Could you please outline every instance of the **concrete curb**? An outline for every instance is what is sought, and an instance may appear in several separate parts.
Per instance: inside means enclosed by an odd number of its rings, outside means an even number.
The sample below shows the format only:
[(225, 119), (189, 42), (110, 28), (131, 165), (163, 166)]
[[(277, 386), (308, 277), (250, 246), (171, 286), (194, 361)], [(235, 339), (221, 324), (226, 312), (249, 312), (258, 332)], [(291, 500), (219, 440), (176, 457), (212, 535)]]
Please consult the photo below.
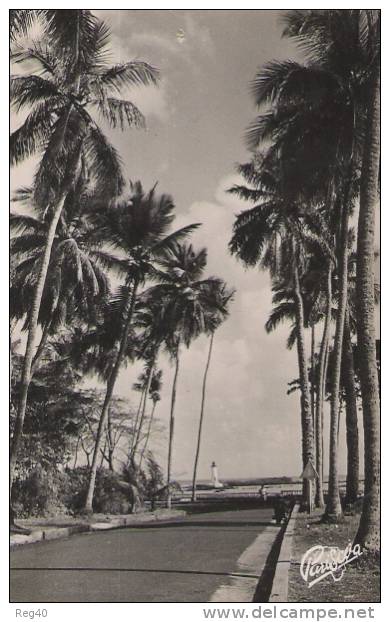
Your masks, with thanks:
[(231, 602), (253, 602), (257, 589), (260, 580), (267, 562), (268, 555), (278, 535), (280, 529), (274, 525), (270, 525), (263, 530), (255, 539), (243, 552), (237, 561), (236, 570), (227, 576), (224, 583), (218, 587), (211, 597), (210, 602), (220, 603)]
[(296, 519), (299, 508), (299, 504), (295, 504), (284, 534), (276, 567), (269, 602), (288, 602), (288, 577), (291, 560), (292, 546), (294, 532)]
[(42, 541), (66, 538), (76, 534), (82, 533), (116, 529), (147, 524), (151, 524), (164, 521), (169, 522), (182, 518), (187, 515), (184, 510), (177, 510), (173, 512), (168, 512), (151, 515), (140, 515), (119, 517), (108, 522), (99, 522), (88, 524), (81, 524), (68, 527), (51, 527), (49, 526), (45, 529), (33, 529), (29, 535), (17, 534), (11, 534), (10, 539), (10, 549), (23, 545)]

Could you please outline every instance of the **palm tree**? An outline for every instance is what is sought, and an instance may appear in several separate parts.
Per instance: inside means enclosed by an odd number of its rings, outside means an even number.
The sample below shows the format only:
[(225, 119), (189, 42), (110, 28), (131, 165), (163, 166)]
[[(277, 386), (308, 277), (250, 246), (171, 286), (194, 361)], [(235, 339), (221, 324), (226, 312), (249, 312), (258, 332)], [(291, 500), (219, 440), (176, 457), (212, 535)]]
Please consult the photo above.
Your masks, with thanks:
[[(92, 229), (88, 219), (88, 212), (94, 205), (84, 183), (79, 179), (74, 190), (68, 195), (53, 243), (47, 278), (44, 287), (38, 321), (42, 328), (42, 335), (32, 363), (31, 373), (34, 373), (49, 336), (59, 330), (60, 327), (74, 322), (76, 318), (83, 320), (88, 324), (96, 319), (97, 309), (109, 294), (109, 279), (104, 269), (110, 259), (108, 254), (104, 254), (104, 265), (99, 265), (99, 249), (90, 243)], [(17, 263), (14, 273), (10, 294), (10, 316), (16, 320), (25, 319), (24, 329), (28, 328), (29, 305), (39, 273), (49, 224), (36, 205), (36, 210), (29, 215), (11, 214), (10, 225), (14, 235), (11, 241), (11, 251)], [(29, 202), (30, 206), (34, 206), (30, 191), (24, 190), (16, 196)]]
[(170, 415), (169, 437), (167, 471), (167, 507), (171, 507), (171, 491), (172, 483), (171, 478), (174, 434), (175, 428), (175, 413), (177, 386), (180, 366), (180, 353), (183, 346), (188, 348), (193, 340), (206, 330), (207, 324), (211, 309), (215, 306), (215, 299), (213, 293), (222, 283), (220, 279), (213, 277), (205, 279), (202, 278), (207, 262), (207, 252), (204, 248), (196, 252), (191, 245), (177, 243), (163, 261), (159, 263), (165, 269), (161, 277), (162, 283), (150, 289), (155, 301), (160, 300), (162, 312), (161, 320), (166, 329), (165, 345), (175, 364), (175, 369), (172, 387)]
[(141, 397), (140, 406), (137, 414), (139, 415), (138, 420), (136, 423), (136, 428), (132, 445), (130, 456), (134, 458), (139, 446), (139, 444), (143, 439), (142, 434), (146, 413), (147, 401), (150, 394), (152, 381), (155, 368), (155, 357), (154, 357), (146, 361), (144, 372), (138, 378), (139, 382), (132, 386), (133, 388), (141, 391)]
[[(300, 373), (302, 444), (303, 469), (309, 460), (314, 459), (313, 432), (313, 424), (310, 403), (310, 396), (306, 349), (304, 339), (305, 320), (304, 315), (304, 305), (301, 288), (301, 279), (303, 263), (303, 249), (301, 239), (301, 215), (302, 211), (292, 196), (285, 196), (283, 192), (285, 188), (283, 178), (280, 174), (280, 167), (272, 150), (263, 157), (259, 157), (250, 163), (239, 167), (248, 185), (234, 187), (230, 190), (246, 200), (257, 201), (255, 207), (242, 212), (236, 218), (229, 250), (248, 266), (260, 265), (271, 269), (271, 274), (275, 274), (280, 267), (284, 270), (288, 270), (288, 280), (291, 284), (295, 308), (298, 361)], [(309, 489), (305, 488), (303, 498), (303, 505), (308, 503)], [(282, 262), (277, 258), (282, 256)]]
[(67, 197), (86, 165), (98, 191), (115, 196), (123, 187), (123, 179), (119, 160), (115, 150), (109, 143), (90, 111), (95, 110), (113, 127), (142, 126), (144, 117), (131, 102), (110, 97), (110, 90), (120, 91), (122, 87), (156, 83), (157, 71), (145, 63), (136, 61), (110, 67), (106, 64), (110, 30), (87, 10), (56, 11), (47, 9), (45, 15), (50, 25), (47, 46), (34, 41), (29, 48), (17, 47), (10, 59), (15, 63), (32, 62), (37, 69), (30, 75), (11, 77), (10, 95), (12, 104), (18, 112), (27, 108), (29, 112), (24, 122), (11, 136), (10, 143), (11, 164), (16, 164), (34, 154), (43, 153), (33, 182), (35, 201), (50, 213), (50, 221), (39, 273), (30, 307), (29, 326), (22, 376), (22, 388), (12, 442), (10, 460), (10, 481), (12, 482), (24, 422), (37, 330), (38, 317), (55, 234)]
[[(305, 136), (311, 136), (312, 142), (311, 148), (313, 163), (308, 165), (310, 173), (313, 166), (317, 169), (318, 153), (324, 154), (324, 162), (333, 162), (333, 174), (330, 167), (326, 176), (315, 174), (313, 180), (324, 178), (333, 179), (343, 197), (339, 216), (340, 226), (338, 236), (339, 299), (335, 341), (335, 364), (333, 370), (331, 409), (331, 442), (332, 466), (327, 511), (329, 518), (337, 519), (341, 511), (337, 479), (337, 447), (338, 407), (344, 323), (347, 295), (348, 223), (356, 187), (354, 176), (359, 165), (365, 104), (365, 93), (372, 64), (372, 43), (375, 38), (370, 35), (371, 12), (353, 10), (347, 11), (327, 10), (322, 11), (300, 10), (287, 12), (285, 16), (286, 28), (284, 34), (292, 37), (302, 46), (309, 61), (305, 66), (289, 61), (271, 63), (257, 75), (253, 88), (257, 104), (271, 103), (275, 108), (267, 115), (259, 116), (250, 129), (250, 142), (254, 147), (260, 138), (277, 130), (285, 142), (289, 136), (291, 148), (291, 161), (299, 167), (302, 161), (292, 150), (298, 145), (298, 156), (305, 141)], [(310, 123), (310, 118), (317, 117), (317, 123)], [(295, 131), (302, 123), (301, 135)], [(290, 140), (295, 135), (297, 141)]]
[(330, 259), (326, 265), (326, 276), (325, 297), (324, 318), (323, 329), (320, 348), (318, 365), (317, 386), (316, 415), (315, 413), (316, 423), (316, 468), (318, 476), (316, 490), (315, 505), (319, 508), (324, 508), (323, 479), (323, 412), (327, 372), (327, 367), (329, 347), (332, 309), (332, 265)]
[(150, 387), (150, 398), (152, 402), (152, 409), (150, 414), (148, 426), (147, 431), (145, 437), (145, 442), (143, 447), (141, 451), (139, 463), (139, 469), (141, 469), (143, 459), (145, 452), (146, 452), (150, 437), (157, 403), (162, 399), (160, 394), (162, 386), (162, 369), (154, 371)]
[(9, 9), (9, 26), (10, 40), (11, 44), (21, 37), (26, 37), (35, 23), (45, 16), (45, 10), (41, 9)]
[(185, 238), (198, 227), (195, 223), (168, 234), (166, 234), (173, 221), (174, 203), (168, 195), (157, 196), (154, 188), (145, 194), (140, 181), (130, 185), (130, 194), (120, 199), (108, 210), (96, 214), (96, 239), (109, 245), (124, 256), (123, 260), (118, 258), (118, 265), (122, 264), (122, 269), (126, 284), (120, 291), (117, 302), (118, 312), (117, 320), (121, 330), (120, 338), (117, 343), (117, 349), (107, 382), (106, 392), (98, 427), (85, 506), (86, 512), (91, 512), (96, 477), (97, 463), (109, 409), (115, 386), (128, 344), (128, 337), (132, 322), (139, 288), (151, 277), (158, 277), (159, 273), (155, 266), (162, 263), (165, 256), (181, 240)]
[(365, 547), (377, 552), (380, 547), (380, 424), (379, 391), (376, 361), (376, 350), (374, 305), (375, 299), (373, 275), (374, 271), (374, 246), (375, 214), (378, 192), (378, 184), (380, 149), (380, 110), (379, 15), (375, 15), (376, 23), (371, 25), (372, 34), (375, 42), (375, 50), (373, 78), (370, 88), (360, 190), (360, 202), (357, 245), (357, 290), (360, 294), (357, 298), (357, 331), (360, 362), (360, 374), (363, 408), (365, 447), (364, 461), (365, 465), (365, 494), (362, 513), (356, 540)]
[(143, 330), (139, 338), (140, 342), (140, 346), (138, 354), (138, 358), (145, 360), (145, 365), (144, 370), (138, 378), (138, 382), (133, 385), (134, 389), (141, 392), (141, 399), (137, 415), (136, 430), (130, 454), (132, 458), (137, 451), (141, 437), (142, 430), (146, 414), (147, 399), (151, 396), (153, 383), (156, 384), (155, 372), (159, 351), (167, 335), (166, 328), (163, 317), (160, 300), (154, 298), (153, 290), (146, 290), (141, 296), (134, 320), (134, 324)]
[(355, 373), (351, 338), (350, 319), (350, 311), (348, 307), (345, 321), (343, 350), (342, 371), (342, 383), (345, 393), (346, 425), (347, 457), (347, 468), (346, 491), (345, 502), (346, 506), (351, 506), (357, 501), (359, 493), (359, 438), (357, 408), (357, 402), (355, 380)]
[[(352, 155), (358, 134), (364, 137), (364, 141), (360, 185), (360, 202), (357, 249), (358, 261), (357, 277), (358, 289), (358, 340), (362, 358), (363, 414), (365, 437), (365, 502), (358, 534), (359, 540), (365, 547), (379, 550), (379, 398), (375, 346), (373, 261), (375, 213), (375, 206), (377, 198), (379, 159), (379, 126), (380, 120), (379, 105), (380, 55), (380, 11), (368, 9), (303, 11), (288, 12), (286, 16), (287, 27), (285, 34), (292, 36), (302, 45), (313, 60), (335, 75), (351, 103), (354, 136), (350, 142)], [(337, 346), (339, 350), (343, 330), (338, 330)], [(344, 240), (344, 259), (341, 264), (346, 265), (345, 256), (346, 240)]]
[(234, 295), (234, 290), (228, 290), (226, 284), (222, 283), (215, 293), (213, 290), (212, 294), (215, 299), (210, 301), (210, 317), (207, 317), (207, 330), (210, 334), (209, 347), (207, 359), (203, 378), (201, 404), (197, 443), (193, 470), (192, 491), (192, 501), (196, 501), (196, 485), (198, 461), (199, 459), (204, 414), (207, 380), (213, 347), (215, 333), (218, 327), (227, 319), (229, 311), (228, 306)]
[[(327, 244), (323, 244), (321, 248), (317, 245), (317, 237), (309, 250), (308, 245), (311, 241), (310, 233), (306, 232), (305, 240), (307, 253), (306, 264), (301, 280), (302, 297), (304, 306), (304, 325), (306, 329), (323, 320), (323, 330), (318, 358), (313, 361), (313, 355), (310, 366), (310, 382), (316, 386), (315, 412), (313, 422), (315, 441), (315, 460), (318, 477), (316, 481), (316, 495), (315, 502), (318, 507), (324, 507), (323, 494), (323, 406), (325, 390), (326, 367), (332, 308), (332, 258)], [(297, 312), (293, 289), (290, 281), (282, 278), (280, 273), (273, 281), (273, 300), (274, 306), (265, 325), (267, 332), (274, 330), (281, 321), (289, 320), (293, 326), (287, 341), (287, 348), (291, 349), (297, 342)], [(288, 394), (300, 388), (300, 380), (292, 382)], [(317, 229), (322, 232), (323, 241), (326, 241), (326, 230), (317, 222)], [(309, 223), (314, 226), (313, 222)]]

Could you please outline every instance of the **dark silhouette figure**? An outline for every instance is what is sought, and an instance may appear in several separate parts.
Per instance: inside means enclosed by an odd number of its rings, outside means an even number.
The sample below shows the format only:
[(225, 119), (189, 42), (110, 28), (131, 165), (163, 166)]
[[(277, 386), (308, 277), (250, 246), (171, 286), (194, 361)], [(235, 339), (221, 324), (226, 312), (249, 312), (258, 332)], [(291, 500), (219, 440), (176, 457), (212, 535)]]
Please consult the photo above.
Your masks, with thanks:
[(274, 510), (274, 517), (277, 523), (280, 524), (287, 519), (289, 510), (289, 502), (278, 495), (275, 498), (273, 506)]

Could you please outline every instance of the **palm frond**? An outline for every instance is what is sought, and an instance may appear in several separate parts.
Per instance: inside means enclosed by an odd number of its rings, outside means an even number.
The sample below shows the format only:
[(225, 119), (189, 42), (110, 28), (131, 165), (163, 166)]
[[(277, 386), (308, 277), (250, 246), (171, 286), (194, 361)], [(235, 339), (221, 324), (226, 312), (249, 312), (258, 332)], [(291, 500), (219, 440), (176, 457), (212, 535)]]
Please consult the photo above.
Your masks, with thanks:
[(133, 61), (115, 65), (104, 72), (97, 74), (96, 80), (105, 88), (111, 88), (119, 92), (125, 87), (157, 84), (159, 77), (159, 71), (148, 63), (137, 61)]
[(45, 17), (47, 24), (47, 32), (50, 39), (57, 48), (65, 52), (66, 62), (73, 68), (87, 65), (90, 54), (95, 40), (96, 32), (96, 28), (99, 21), (88, 9), (45, 9)]
[(294, 326), (290, 332), (290, 333), (287, 340), (287, 349), (291, 350), (294, 347), (297, 340), (298, 334), (298, 330), (296, 326)]
[(76, 171), (80, 158), (80, 152), (83, 141), (83, 128), (80, 124), (78, 116), (70, 103), (66, 108), (62, 109), (61, 114), (54, 124), (47, 144), (35, 175), (34, 184), (34, 199), (37, 205), (47, 205), (58, 199), (59, 194), (63, 191), (64, 184), (71, 186), (77, 181)]
[(92, 101), (90, 105), (95, 105), (103, 118), (107, 121), (112, 128), (120, 127), (122, 131), (128, 127), (145, 128), (145, 119), (143, 115), (137, 107), (132, 102), (113, 98), (104, 98)]
[(36, 75), (28, 76), (11, 76), (10, 83), (10, 101), (18, 112), (25, 107), (30, 108), (38, 103), (47, 102), (49, 98), (56, 97), (55, 101), (58, 106), (58, 101), (62, 99), (61, 93), (58, 90), (57, 86), (51, 81)]
[(119, 277), (126, 277), (128, 273), (128, 266), (126, 261), (118, 258), (106, 251), (99, 249), (92, 249), (88, 251), (90, 256), (99, 265), (105, 270), (111, 270)]
[(51, 121), (48, 114), (50, 107), (45, 101), (36, 106), (32, 112), (27, 117), (22, 125), (11, 134), (9, 146), (10, 152), (10, 161), (11, 165), (15, 165), (19, 163), (43, 149), (51, 134)]
[(11, 42), (13, 42), (19, 37), (26, 37), (36, 21), (40, 19), (44, 13), (44, 10), (40, 9), (9, 9), (9, 29)]
[(260, 200), (264, 195), (264, 191), (260, 189), (250, 188), (248, 186), (240, 185), (236, 184), (227, 190), (228, 194), (233, 194), (237, 196), (241, 199), (247, 201), (256, 202)]
[(163, 258), (167, 255), (165, 254), (174, 251), (177, 247), (177, 245), (187, 238), (196, 230), (200, 227), (202, 223), (195, 223), (190, 225), (185, 226), (173, 232), (152, 246), (152, 251), (156, 258)]
[(90, 170), (97, 187), (97, 191), (101, 191), (104, 196), (110, 195), (112, 197), (120, 196), (125, 186), (125, 181), (123, 176), (121, 159), (115, 147), (109, 142), (104, 134), (97, 125), (89, 118), (87, 118), (88, 132), (84, 142), (84, 147), (86, 156)]
[(280, 91), (283, 87), (287, 79), (293, 71), (301, 67), (296, 61), (286, 60), (281, 61), (273, 61), (265, 65), (256, 75), (251, 84), (251, 91), (256, 105), (259, 107), (264, 104), (277, 101), (278, 100)]
[(285, 321), (286, 319), (291, 320), (295, 320), (295, 308), (293, 303), (289, 301), (285, 301), (280, 303), (272, 309), (265, 326), (267, 333), (274, 331), (280, 323)]
[(31, 46), (26, 47), (19, 45), (14, 45), (10, 58), (11, 62), (17, 64), (23, 63), (27, 61), (32, 61), (37, 64), (40, 70), (45, 74), (49, 74), (49, 76), (55, 79), (57, 77), (58, 59), (51, 49), (46, 45), (45, 47), (40, 41), (33, 41)]
[(41, 220), (33, 216), (18, 214), (11, 213), (9, 221), (11, 234), (15, 234), (19, 235), (24, 233), (28, 231), (29, 233), (36, 232), (40, 232), (45, 233), (45, 227)]

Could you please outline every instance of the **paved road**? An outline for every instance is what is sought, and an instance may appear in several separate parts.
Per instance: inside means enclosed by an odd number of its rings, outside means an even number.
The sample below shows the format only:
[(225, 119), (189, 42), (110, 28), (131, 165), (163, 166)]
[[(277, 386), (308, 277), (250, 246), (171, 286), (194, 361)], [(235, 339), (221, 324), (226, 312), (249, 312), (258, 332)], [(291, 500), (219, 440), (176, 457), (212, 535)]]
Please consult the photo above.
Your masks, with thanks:
[(174, 523), (123, 529), (97, 533), (86, 533), (66, 539), (23, 546), (11, 552), (11, 602), (208, 602), (217, 589), (226, 581), (229, 573), (239, 572), (236, 561), (271, 521), (272, 509), (251, 509), (238, 511), (218, 512), (190, 516)]

